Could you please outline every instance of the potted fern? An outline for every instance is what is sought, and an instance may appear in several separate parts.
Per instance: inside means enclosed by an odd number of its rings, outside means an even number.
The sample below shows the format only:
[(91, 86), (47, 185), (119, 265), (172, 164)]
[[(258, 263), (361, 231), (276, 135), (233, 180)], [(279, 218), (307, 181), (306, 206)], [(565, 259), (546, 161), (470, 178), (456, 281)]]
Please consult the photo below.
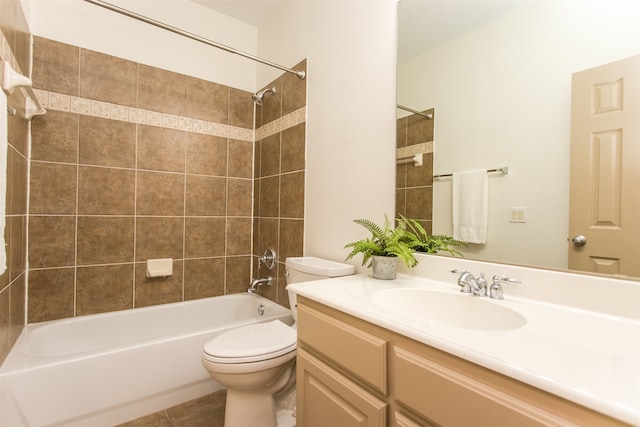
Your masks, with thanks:
[(429, 235), (424, 228), (421, 223), (414, 219), (409, 219), (401, 215), (399, 219), (397, 219), (398, 225), (404, 228), (412, 239), (409, 243), (413, 250), (417, 252), (428, 253), (447, 252), (452, 255), (465, 256), (460, 252), (450, 246), (467, 246), (464, 242), (457, 240), (450, 236), (446, 235)]
[(373, 278), (390, 280), (396, 278), (397, 262), (400, 258), (409, 268), (418, 264), (413, 252), (413, 245), (418, 238), (406, 229), (407, 222), (399, 222), (397, 226), (393, 228), (390, 219), (385, 214), (385, 220), (382, 227), (367, 219), (357, 219), (353, 221), (362, 226), (371, 233), (371, 237), (348, 243), (344, 248), (351, 248), (351, 252), (346, 256), (347, 261), (359, 253), (363, 254), (362, 266), (368, 263), (367, 267), (372, 267)]

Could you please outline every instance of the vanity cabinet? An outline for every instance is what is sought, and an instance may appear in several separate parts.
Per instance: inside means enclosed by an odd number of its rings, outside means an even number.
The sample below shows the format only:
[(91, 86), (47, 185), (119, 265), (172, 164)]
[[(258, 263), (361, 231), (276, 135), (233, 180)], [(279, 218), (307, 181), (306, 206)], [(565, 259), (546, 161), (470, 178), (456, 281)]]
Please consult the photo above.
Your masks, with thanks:
[(347, 427), (382, 426), (405, 427), (430, 426), (519, 426), (577, 426), (584, 427), (625, 426), (626, 424), (508, 377), (303, 297), (298, 296), (297, 418), (297, 427)]

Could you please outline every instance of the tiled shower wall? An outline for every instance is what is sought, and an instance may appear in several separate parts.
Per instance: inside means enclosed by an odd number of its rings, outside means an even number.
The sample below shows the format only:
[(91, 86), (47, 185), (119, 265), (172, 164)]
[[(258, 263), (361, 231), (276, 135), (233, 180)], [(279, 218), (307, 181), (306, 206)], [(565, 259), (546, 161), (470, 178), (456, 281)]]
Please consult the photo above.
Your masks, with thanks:
[[(262, 106), (257, 107), (256, 116), (256, 140), (255, 163), (254, 226), (254, 272), (256, 277), (272, 276), (274, 280), (272, 287), (261, 290), (264, 295), (284, 306), (289, 307), (288, 296), (285, 288), (286, 284), (284, 262), (287, 257), (303, 256), (304, 214), (305, 152), (305, 123), (299, 115), (303, 114), (306, 103), (306, 84), (293, 74), (284, 74), (266, 87), (276, 89), (276, 94), (266, 94)], [(276, 251), (278, 261), (271, 272), (263, 266), (258, 270), (257, 257), (261, 256), (268, 247)], [(306, 70), (306, 60), (293, 67), (297, 70)]]
[(435, 111), (431, 109), (422, 112), (433, 115), (433, 119), (427, 119), (422, 116), (414, 114), (397, 120), (397, 158), (411, 157), (418, 153), (423, 153), (423, 166), (415, 166), (413, 162), (397, 164), (396, 177), (396, 217), (403, 215), (408, 218), (419, 220), (430, 235), (432, 231), (433, 189), (433, 148)]
[[(27, 185), (28, 167), (28, 121), (17, 116), (8, 116), (7, 177), (0, 177), (0, 185), (6, 184), (6, 223), (4, 231), (7, 259), (7, 269), (0, 277), (0, 363), (3, 361), (20, 333), (25, 322), (26, 268)], [(0, 4), (0, 55), (3, 60), (9, 61), (13, 68), (25, 75), (29, 75), (30, 53), (30, 36), (24, 14), (18, 0), (2, 0)], [(1, 114), (7, 114), (5, 110)]]
[[(248, 92), (45, 39), (36, 38), (34, 48), (34, 85), (47, 104), (48, 114), (33, 119), (29, 222), (29, 280), (28, 321), (33, 322), (179, 301), (245, 291), (249, 283), (252, 258), (253, 126), (254, 105)], [(174, 258), (174, 275), (167, 278), (146, 279), (146, 259)]]

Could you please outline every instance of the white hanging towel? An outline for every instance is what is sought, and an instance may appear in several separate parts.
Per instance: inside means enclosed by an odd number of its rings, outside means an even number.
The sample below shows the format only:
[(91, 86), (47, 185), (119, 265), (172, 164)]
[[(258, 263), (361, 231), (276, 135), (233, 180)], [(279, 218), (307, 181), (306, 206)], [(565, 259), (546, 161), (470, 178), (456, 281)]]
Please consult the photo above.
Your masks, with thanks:
[(488, 175), (486, 169), (452, 173), (453, 185), (453, 238), (464, 242), (482, 244), (486, 243), (487, 233), (488, 201)]
[(6, 216), (6, 203), (7, 165), (8, 145), (7, 122), (7, 100), (4, 92), (0, 89), (0, 180), (0, 266), (0, 276), (6, 271), (7, 265), (7, 257), (4, 237), (5, 233)]

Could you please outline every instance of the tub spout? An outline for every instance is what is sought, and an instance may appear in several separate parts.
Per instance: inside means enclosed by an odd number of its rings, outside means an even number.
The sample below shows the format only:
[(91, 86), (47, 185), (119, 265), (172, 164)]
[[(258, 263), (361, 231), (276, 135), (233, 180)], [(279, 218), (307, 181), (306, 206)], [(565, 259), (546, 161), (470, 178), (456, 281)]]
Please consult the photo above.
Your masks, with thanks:
[(271, 276), (264, 278), (252, 278), (250, 286), (248, 290), (248, 293), (252, 294), (256, 292), (258, 287), (265, 284), (270, 286), (271, 285), (273, 280)]

